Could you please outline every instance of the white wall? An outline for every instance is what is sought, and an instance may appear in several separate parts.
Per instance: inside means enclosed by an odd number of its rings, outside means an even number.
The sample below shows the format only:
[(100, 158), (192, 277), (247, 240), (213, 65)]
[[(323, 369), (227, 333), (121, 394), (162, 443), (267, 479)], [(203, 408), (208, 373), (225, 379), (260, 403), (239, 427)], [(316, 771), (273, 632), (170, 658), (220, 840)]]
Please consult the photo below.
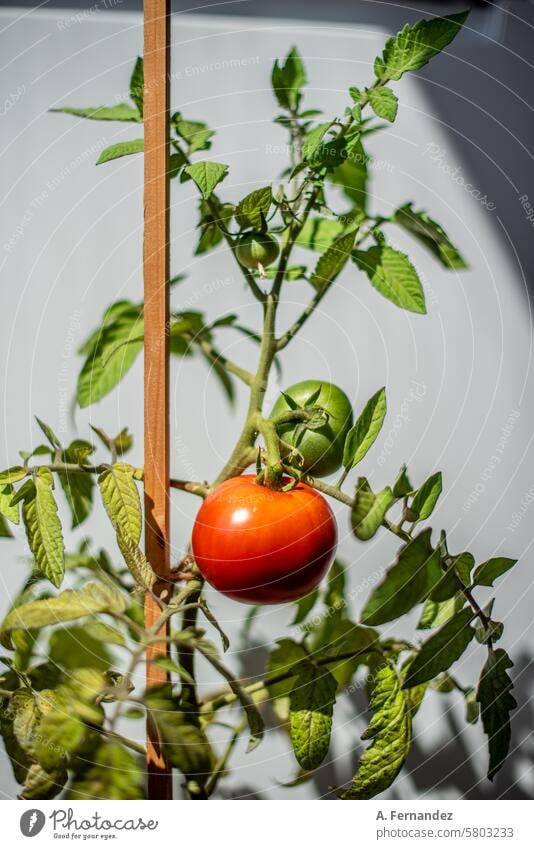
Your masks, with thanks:
[[(451, 168), (462, 167), (449, 143), (449, 128), (436, 117), (415, 76), (397, 84), (401, 106), (395, 126), (369, 143), (375, 159), (372, 208), (388, 211), (409, 198), (442, 223), (468, 259), (471, 270), (460, 274), (444, 271), (406, 236), (391, 229), (391, 242), (410, 253), (426, 285), (429, 314), (425, 318), (401, 312), (375, 292), (361, 273), (350, 267), (284, 358), (284, 383), (311, 376), (339, 382), (360, 407), (381, 384), (387, 387), (390, 414), (382, 434), (360, 469), (377, 488), (391, 482), (401, 463), (406, 461), (416, 482), (441, 468), (446, 488), (434, 521), (448, 530), (452, 550), (471, 550), (479, 562), (497, 553), (521, 557), (521, 564), (500, 583), (495, 615), (506, 619), (505, 643), (523, 672), (532, 652), (530, 557), (533, 485), (531, 436), (534, 401), (530, 371), (531, 317), (521, 270), (512, 263), (500, 221), (432, 160), (427, 147), (438, 146)], [(142, 161), (138, 156), (94, 168), (99, 149), (120, 139), (137, 137), (138, 127), (82, 121), (46, 112), (55, 105), (100, 105), (126, 99), (133, 60), (142, 50), (141, 18), (136, 14), (19, 13), (7, 10), (0, 15), (4, 91), (13, 96), (3, 118), (0, 271), (0, 346), (3, 414), (2, 463), (13, 464), (18, 450), (38, 442), (35, 413), (65, 435), (87, 435), (89, 421), (113, 432), (128, 424), (138, 436), (134, 459), (141, 464), (142, 366), (140, 361), (114, 394), (89, 411), (76, 411), (73, 425), (68, 409), (80, 363), (74, 350), (98, 321), (104, 307), (120, 297), (141, 298)], [(218, 133), (211, 156), (231, 165), (222, 193), (232, 201), (276, 178), (286, 162), (272, 147), (285, 143), (284, 131), (269, 120), (277, 112), (268, 82), (273, 59), (297, 42), (309, 71), (308, 105), (323, 107), (329, 115), (343, 110), (347, 86), (370, 82), (372, 61), (385, 37), (373, 28), (178, 15), (173, 18), (173, 106), (192, 118), (206, 119)], [(531, 753), (522, 749), (493, 788), (482, 780), (486, 757), (481, 729), (463, 730), (460, 706), (431, 696), (418, 718), (415, 757), (396, 791), (401, 797), (518, 794), (531, 792)], [(173, 474), (210, 479), (228, 453), (246, 405), (244, 393), (231, 413), (203, 363), (186, 361), (172, 364)], [(193, 259), (196, 199), (190, 183), (172, 189), (172, 272), (186, 271), (189, 279), (174, 292), (177, 309), (193, 303), (211, 318), (238, 310), (244, 321), (258, 328), (259, 314), (225, 250)], [(326, 767), (319, 789), (307, 785), (289, 792), (276, 784), (293, 776), (286, 737), (274, 732), (251, 756), (240, 755), (229, 786), (256, 790), (264, 797), (305, 798), (349, 778), (356, 759), (354, 749), (366, 720), (348, 697), (340, 703), (333, 765)], [(352, 587), (358, 589), (353, 616), (366, 598), (366, 586), (394, 557), (396, 542), (382, 534), (366, 545), (352, 540), (343, 511), (339, 514), (341, 555), (351, 564)], [(292, 611), (278, 607), (263, 612), (255, 632), (259, 655), (284, 633)], [(24, 573), (21, 542), (3, 541), (2, 579), (6, 605)], [(173, 493), (173, 552), (180, 556), (198, 503), (194, 499)], [(227, 631), (235, 635), (247, 610), (211, 593), (211, 606)], [(279, 326), (287, 324), (309, 297), (306, 285), (288, 283)], [(230, 357), (250, 364), (256, 349), (229, 333), (220, 339)], [(514, 745), (521, 745), (529, 725), (527, 683), (521, 674), (518, 689), (521, 702)], [(475, 649), (458, 666), (458, 677), (472, 682), (484, 659)], [(110, 537), (102, 511), (97, 510), (86, 530), (99, 544)], [(14, 787), (6, 764), (0, 792), (10, 795)], [(252, 664), (251, 653), (235, 652), (230, 663)], [(394, 427), (405, 398), (409, 399), (407, 420)], [(424, 388), (422, 401), (413, 400), (414, 381)], [(202, 669), (203, 685), (214, 687), (210, 671)]]

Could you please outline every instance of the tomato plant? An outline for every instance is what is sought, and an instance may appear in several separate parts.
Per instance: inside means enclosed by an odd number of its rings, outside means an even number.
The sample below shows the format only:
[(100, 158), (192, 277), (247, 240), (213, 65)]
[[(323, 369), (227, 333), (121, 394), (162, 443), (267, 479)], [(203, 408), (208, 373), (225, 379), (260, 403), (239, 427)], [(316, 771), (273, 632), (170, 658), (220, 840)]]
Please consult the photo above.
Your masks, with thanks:
[[(504, 626), (479, 599), (479, 588), (490, 587), (516, 563), (500, 555), (478, 565), (472, 552), (450, 553), (448, 535), (427, 525), (443, 489), (439, 470), (417, 484), (403, 465), (395, 481), (379, 490), (355, 470), (373, 447), (387, 415), (385, 386), (354, 408), (341, 388), (306, 374), (277, 401), (270, 417), (264, 409), (269, 374), (342, 273), (362, 276), (394, 307), (425, 314), (425, 290), (411, 261), (388, 241), (389, 228), (402, 227), (446, 269), (462, 270), (466, 263), (440, 224), (408, 203), (391, 212), (371, 213), (367, 201), (368, 137), (395, 120), (399, 102), (392, 86), (406, 73), (420, 69), (455, 38), (467, 13), (411, 24), (387, 41), (368, 87), (350, 87), (344, 112), (318, 121), (319, 113), (301, 106), (307, 74), (296, 47), (272, 68), (272, 85), (280, 113), (274, 119), (289, 131), (292, 162), (279, 187), (260, 186), (235, 203), (220, 197), (229, 168), (217, 158), (205, 158), (215, 139), (207, 124), (172, 115), (170, 177), (199, 188), (197, 256), (225, 242), (257, 306), (262, 331), (244, 325), (235, 312), (212, 319), (197, 310), (173, 311), (168, 340), (170, 356), (206, 359), (230, 400), (239, 388), (248, 395), (248, 408), (230, 455), (213, 482), (173, 479), (170, 485), (203, 501), (193, 527), (192, 546), (163, 590), (141, 548), (143, 516), (138, 488), (145, 471), (126, 461), (133, 439), (126, 428), (115, 437), (94, 426), (94, 439), (76, 438), (64, 445), (49, 424), (36, 420), (45, 440), (0, 474), (0, 530), (4, 537), (22, 520), (32, 561), (31, 571), (2, 623), (2, 734), (23, 798), (141, 798), (145, 795), (144, 746), (125, 735), (124, 719), (151, 719), (169, 763), (182, 774), (185, 798), (208, 799), (228, 771), (235, 744), (248, 727), (251, 749), (263, 739), (267, 702), (292, 742), (297, 781), (311, 780), (328, 754), (336, 701), (351, 681), (368, 693), (372, 720), (354, 777), (332, 791), (344, 799), (367, 799), (388, 789), (406, 763), (421, 701), (453, 690), (464, 700), (468, 723), (481, 720), (489, 745), (489, 777), (494, 778), (508, 754), (513, 697), (509, 655), (499, 645)], [(226, 663), (205, 629), (226, 649), (229, 642), (203, 594), (204, 578), (229, 597), (258, 604), (295, 601), (293, 630), (273, 639), (264, 674), (244, 681)], [(92, 406), (114, 389), (143, 349), (144, 303), (123, 300), (110, 305), (82, 347), (76, 401), (82, 407)], [(353, 566), (336, 561), (323, 582), (336, 546), (336, 525), (328, 502), (340, 504), (357, 547), (378, 534), (394, 535), (400, 548), (361, 606), (346, 582)], [(92, 548), (85, 535), (78, 549), (65, 551), (57, 489), (64, 492), (74, 529), (88, 521), (97, 495), (109, 517), (118, 544), (112, 554)], [(138, 58), (131, 79), (131, 102), (95, 108), (65, 107), (57, 110), (83, 119), (143, 123), (143, 61)], [(143, 691), (134, 675), (167, 623), (169, 651), (154, 660), (170, 675), (167, 683)], [(257, 362), (250, 368), (221, 354), (220, 341), (228, 326), (259, 344)], [(309, 285), (309, 302), (290, 326), (282, 327), (278, 308), (294, 278)], [(454, 664), (468, 649), (484, 656), (477, 685), (460, 682)], [(100, 153), (98, 165), (142, 152), (142, 137), (111, 145)], [(213, 694), (198, 692), (195, 660), (201, 656), (221, 681)], [(212, 734), (223, 708), (230, 741), (221, 751)], [(406, 628), (405, 614), (417, 613), (417, 637), (392, 636), (392, 628)], [(143, 622), (143, 599), (157, 597), (160, 613), (155, 622)], [(294, 247), (307, 251), (305, 265), (292, 264)], [(322, 479), (342, 467), (338, 481)], [(254, 607), (243, 623), (252, 628)], [(236, 603), (236, 618), (248, 610)], [(256, 462), (256, 474), (242, 474)]]
[(289, 478), (282, 478), (282, 490), (272, 489), (256, 482), (254, 476), (244, 475), (226, 480), (208, 495), (197, 515), (192, 534), (192, 549), (195, 562), (204, 578), (219, 591), (232, 598), (254, 604), (274, 604), (298, 600), (315, 589), (325, 575), (334, 557), (337, 540), (336, 521), (326, 500), (318, 492), (302, 483), (292, 486)]
[(275, 421), (278, 433), (283, 442), (295, 450), (291, 453), (295, 458), (295, 464), (304, 471), (320, 477), (329, 476), (338, 470), (342, 464), (344, 444), (353, 423), (352, 405), (348, 397), (339, 387), (325, 381), (307, 380), (293, 385), (286, 389), (277, 400), (271, 413), (271, 418)]

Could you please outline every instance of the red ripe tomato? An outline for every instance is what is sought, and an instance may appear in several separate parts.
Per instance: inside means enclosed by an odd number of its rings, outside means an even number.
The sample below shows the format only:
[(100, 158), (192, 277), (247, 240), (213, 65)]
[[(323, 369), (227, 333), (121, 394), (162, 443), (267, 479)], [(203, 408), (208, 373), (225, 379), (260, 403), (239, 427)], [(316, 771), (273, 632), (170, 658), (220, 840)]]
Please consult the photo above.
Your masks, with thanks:
[(317, 586), (332, 563), (337, 543), (337, 525), (331, 509), (321, 494), (301, 483), (287, 493), (256, 484), (253, 474), (228, 479), (207, 496), (196, 517), (192, 535), (192, 549), (198, 568), (208, 583), (224, 594), (238, 601), (254, 604), (275, 604), (293, 601), (307, 594)]

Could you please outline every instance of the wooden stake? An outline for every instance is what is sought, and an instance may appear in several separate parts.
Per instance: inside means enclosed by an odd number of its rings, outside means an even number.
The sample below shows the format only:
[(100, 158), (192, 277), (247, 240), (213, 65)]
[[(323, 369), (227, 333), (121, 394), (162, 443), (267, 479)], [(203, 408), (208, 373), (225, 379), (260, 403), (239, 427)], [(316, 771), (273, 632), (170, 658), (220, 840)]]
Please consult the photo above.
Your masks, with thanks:
[[(144, 305), (144, 447), (145, 543), (146, 555), (154, 571), (163, 579), (155, 588), (160, 595), (168, 586), (165, 581), (169, 571), (169, 368), (168, 334), (169, 308), (169, 179), (168, 175), (169, 101), (169, 46), (170, 0), (144, 0)], [(148, 799), (172, 799), (172, 773), (159, 745), (156, 731), (149, 721), (147, 731)], [(150, 647), (147, 653), (147, 687), (166, 681), (166, 672), (153, 664), (154, 657), (167, 651), (166, 643)], [(153, 624), (160, 612), (157, 601), (147, 596), (145, 604), (145, 622), (147, 628)]]

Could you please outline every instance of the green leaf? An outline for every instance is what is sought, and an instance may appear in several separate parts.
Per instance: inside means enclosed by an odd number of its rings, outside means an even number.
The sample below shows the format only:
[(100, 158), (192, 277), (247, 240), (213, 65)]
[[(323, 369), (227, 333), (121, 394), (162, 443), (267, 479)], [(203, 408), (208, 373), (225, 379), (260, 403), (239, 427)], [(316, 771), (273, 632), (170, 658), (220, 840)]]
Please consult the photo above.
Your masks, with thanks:
[(316, 218), (308, 218), (300, 231), (296, 241), (298, 246), (319, 252), (323, 252), (329, 248), (335, 240), (343, 232), (344, 226), (339, 220), (333, 219), (314, 217)]
[(509, 749), (511, 736), (510, 713), (517, 705), (515, 700), (511, 693), (513, 684), (506, 670), (513, 667), (512, 661), (503, 649), (489, 650), (488, 658), (482, 670), (477, 689), (476, 699), (480, 704), (481, 717), (484, 730), (488, 737), (489, 759), (488, 777), (491, 781), (504, 763)]
[[(374, 655), (373, 649), (376, 645), (378, 635), (375, 630), (355, 623), (348, 618), (344, 609), (345, 605), (340, 605), (337, 609), (331, 610), (325, 616), (320, 619), (312, 633), (312, 657), (323, 661), (327, 658), (335, 658), (327, 666), (337, 680), (339, 687), (346, 687), (352, 679), (358, 667), (369, 663), (369, 658)], [(337, 660), (340, 656), (344, 660)]]
[(385, 297), (401, 308), (420, 314), (426, 314), (425, 298), (420, 280), (415, 269), (406, 255), (386, 245), (378, 245), (370, 248), (366, 251), (353, 251), (353, 257), (358, 267), (367, 274), (372, 285)]
[(397, 776), (406, 760), (410, 748), (412, 732), (411, 708), (407, 693), (402, 690), (398, 674), (395, 668), (387, 663), (376, 668), (373, 676), (370, 706), (374, 712), (371, 722), (361, 739), (372, 740), (371, 746), (365, 751), (360, 760), (357, 773), (352, 780), (351, 787), (339, 794), (343, 799), (356, 800), (370, 799), (388, 788)]
[(0, 513), (0, 538), (9, 538), (14, 537), (3, 515)]
[(478, 566), (475, 571), (473, 577), (473, 583), (477, 585), (486, 586), (492, 586), (494, 581), (499, 577), (504, 574), (516, 564), (517, 560), (511, 558), (501, 557), (497, 557), (488, 560)]
[(302, 156), (305, 160), (313, 158), (314, 155), (322, 141), (324, 136), (332, 125), (332, 122), (326, 122), (316, 127), (307, 134), (302, 150)]
[(263, 226), (271, 205), (272, 199), (272, 191), (270, 185), (256, 190), (255, 190), (245, 196), (238, 204), (235, 210), (235, 218), (240, 228), (251, 227), (256, 230), (260, 230)]
[(66, 797), (69, 800), (76, 800), (87, 801), (92, 799), (111, 800), (122, 800), (143, 799), (145, 795), (145, 776), (144, 771), (141, 767), (140, 759), (116, 742), (107, 742), (101, 744), (92, 754), (90, 759), (86, 759), (82, 764), (82, 769), (73, 779)]
[(394, 214), (392, 220), (414, 236), (447, 268), (454, 269), (462, 269), (467, 268), (467, 264), (459, 252), (451, 242), (443, 228), (435, 221), (428, 216), (426, 212), (413, 210), (411, 202), (400, 207)]
[(426, 64), (455, 38), (468, 15), (468, 11), (447, 16), (433, 18), (429, 20), (421, 20), (414, 24), (406, 24), (397, 35), (387, 40), (382, 56), (375, 60), (374, 69), (376, 77), (380, 80), (399, 80), (405, 72), (418, 70)]
[(308, 770), (314, 769), (322, 762), (328, 751), (332, 724), (333, 707), (335, 702), (337, 683), (329, 671), (320, 668), (308, 660), (303, 660), (294, 668), (297, 674), (290, 698), (290, 735), (296, 759), (302, 768)]
[(122, 596), (110, 586), (102, 583), (91, 582), (78, 590), (65, 590), (56, 597), (36, 600), (15, 608), (7, 615), (0, 627), (0, 641), (6, 648), (13, 649), (11, 634), (15, 629), (33, 629), (77, 619), (97, 613), (121, 613), (125, 608), (125, 602)]
[[(0, 485), (0, 515), (4, 517), (14, 524), (19, 524), (20, 518), (18, 504), (11, 504), (15, 491), (11, 483), (4, 485)], [(8, 535), (11, 535), (8, 528)]]
[(393, 487), (393, 494), (395, 498), (403, 498), (413, 493), (413, 487), (408, 477), (406, 465), (403, 465), (400, 470)]
[(292, 625), (294, 626), (303, 623), (308, 615), (314, 607), (319, 597), (319, 592), (317, 588), (310, 592), (295, 603), (296, 610)]
[(388, 87), (382, 87), (369, 90), (369, 101), (372, 109), (377, 116), (390, 122), (394, 122), (397, 114), (398, 103), (398, 99), (392, 90)]
[(104, 671), (111, 667), (112, 659), (105, 645), (105, 641), (92, 633), (88, 627), (78, 626), (72, 626), (68, 628), (57, 628), (50, 635), (48, 647), (48, 659), (67, 670), (82, 668), (92, 668)]
[(415, 494), (409, 508), (410, 512), (410, 521), (416, 522), (424, 520), (430, 516), (433, 511), (442, 491), (442, 479), (441, 472), (437, 472), (426, 481)]
[(199, 189), (204, 200), (208, 200), (215, 188), (228, 174), (229, 166), (216, 162), (201, 161), (188, 165), (184, 168), (184, 172), (191, 177)]
[(129, 537), (124, 535), (120, 526), (117, 526), (117, 541), (119, 548), (128, 568), (134, 579), (137, 587), (144, 591), (151, 590), (157, 578), (143, 552)]
[(343, 464), (346, 468), (351, 469), (363, 459), (375, 441), (381, 429), (386, 413), (386, 397), (384, 386), (376, 392), (367, 403), (364, 409), (356, 422), (347, 435), (344, 447)]
[(110, 316), (106, 312), (101, 326), (83, 346), (82, 351), (87, 357), (79, 375), (77, 389), (77, 400), (81, 407), (86, 407), (102, 399), (120, 382), (132, 366), (143, 347), (143, 335), (144, 329), (142, 312), (138, 306), (124, 301)]
[(100, 475), (98, 482), (103, 502), (111, 522), (117, 533), (126, 541), (138, 547), (141, 533), (142, 521), (141, 505), (138, 490), (134, 480), (135, 469), (127, 464), (117, 463)]
[(76, 528), (87, 518), (90, 513), (92, 508), (94, 484), (92, 474), (86, 473), (60, 472), (58, 478), (63, 490), (71, 511), (72, 517), (72, 529)]
[(295, 664), (307, 657), (307, 652), (303, 647), (287, 637), (277, 641), (277, 648), (273, 650), (268, 659), (266, 669), (265, 683), (276, 714), (281, 719), (286, 720), (289, 715), (289, 698), (294, 686), (296, 676), (290, 673)]
[(170, 763), (182, 772), (186, 779), (203, 781), (213, 766), (213, 754), (208, 740), (203, 730), (193, 723), (187, 714), (180, 710), (178, 698), (172, 696), (170, 685), (164, 684), (150, 689), (145, 695), (144, 700), (150, 710), (150, 714), (156, 725), (163, 741), (164, 751)]
[(0, 473), (0, 486), (3, 487), (9, 484), (15, 483), (23, 479), (28, 475), (28, 471), (26, 468), (19, 466), (14, 466)]
[(87, 119), (109, 121), (134, 122), (142, 122), (142, 117), (137, 108), (125, 103), (121, 103), (108, 107), (104, 106), (96, 107), (75, 108), (69, 107), (55, 108), (48, 111), (55, 113), (63, 113)]
[(345, 604), (345, 567), (342, 562), (336, 559), (329, 571), (327, 578), (327, 584), (324, 596), (324, 602), (327, 608), (336, 608)]
[(41, 467), (33, 479), (23, 502), (22, 514), (29, 546), (35, 559), (38, 569), (56, 587), (60, 586), (64, 573), (64, 546), (61, 525), (53, 492), (53, 480), (52, 475), (46, 467)]
[(365, 624), (378, 625), (392, 620), (408, 612), (417, 604), (424, 600), (440, 577), (439, 554), (431, 546), (431, 529), (425, 529), (416, 537), (400, 549), (397, 562), (389, 568), (380, 584), (374, 589), (365, 606), (361, 619)]
[(417, 627), (419, 629), (428, 629), (438, 627), (446, 623), (457, 613), (463, 608), (465, 601), (463, 594), (458, 591), (455, 595), (443, 601), (435, 601), (430, 598), (425, 601)]
[(48, 440), (53, 449), (57, 450), (62, 449), (62, 445), (59, 439), (54, 432), (52, 428), (41, 420), (36, 416), (36, 420), (39, 426)]
[(439, 602), (443, 602), (451, 598), (460, 590), (464, 587), (469, 586), (471, 569), (474, 565), (474, 560), (473, 555), (468, 552), (464, 552), (441, 562), (447, 568), (440, 580), (433, 588), (430, 596), (433, 601)]
[(427, 682), (440, 673), (448, 670), (453, 663), (461, 656), (475, 635), (474, 629), (470, 624), (473, 614), (470, 608), (466, 608), (457, 614), (425, 642), (409, 665), (403, 686), (409, 688)]
[(319, 291), (325, 288), (333, 282), (342, 270), (346, 264), (353, 248), (355, 237), (355, 232), (350, 232), (349, 234), (342, 236), (335, 240), (318, 261), (310, 279), (311, 284)]
[(342, 187), (344, 193), (359, 210), (365, 211), (367, 207), (367, 191), (369, 158), (364, 149), (360, 139), (352, 144), (344, 161), (328, 177), (334, 183)]
[(36, 747), (36, 754), (39, 764), (48, 772), (64, 767), (68, 755), (75, 753), (83, 744), (86, 738), (87, 728), (78, 717), (69, 715), (62, 710), (58, 710), (51, 713), (41, 721), (38, 731), (38, 741)]
[(394, 497), (390, 487), (386, 487), (375, 496), (365, 476), (358, 479), (351, 517), (352, 528), (356, 537), (361, 540), (371, 539), (376, 533), (382, 522), (388, 509), (394, 501)]
[(211, 140), (214, 135), (214, 131), (210, 129), (205, 123), (197, 121), (192, 121), (183, 119), (181, 113), (175, 113), (171, 120), (178, 136), (186, 142), (189, 154), (202, 150), (210, 149), (211, 145)]
[(36, 799), (41, 800), (50, 799), (56, 797), (63, 789), (68, 779), (68, 775), (66, 770), (56, 770), (49, 773), (38, 764), (31, 764), (23, 781), (23, 787), (20, 794), (20, 798), (26, 800)]
[(307, 82), (305, 69), (299, 54), (296, 48), (292, 47), (282, 65), (277, 59), (273, 66), (271, 79), (274, 92), (279, 104), (283, 109), (292, 110), (298, 109), (301, 97), (301, 91), (303, 87)]
[(144, 148), (144, 139), (136, 139), (117, 143), (106, 148), (101, 152), (96, 164), (102, 164), (126, 156), (143, 152)]
[(143, 116), (144, 84), (144, 73), (143, 58), (138, 56), (130, 80), (130, 97), (135, 104), (142, 119)]

